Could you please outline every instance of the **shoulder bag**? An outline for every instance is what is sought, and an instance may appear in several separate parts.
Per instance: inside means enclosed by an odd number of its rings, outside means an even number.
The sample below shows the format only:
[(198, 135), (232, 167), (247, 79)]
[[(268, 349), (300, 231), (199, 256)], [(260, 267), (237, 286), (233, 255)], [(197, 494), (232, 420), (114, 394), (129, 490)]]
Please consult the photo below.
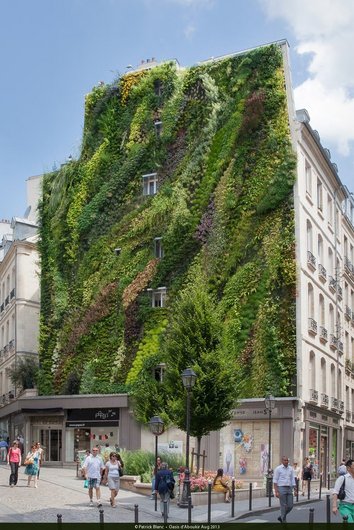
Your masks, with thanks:
[(345, 476), (344, 479), (338, 493), (337, 498), (340, 500), (344, 500), (346, 496), (345, 487)]

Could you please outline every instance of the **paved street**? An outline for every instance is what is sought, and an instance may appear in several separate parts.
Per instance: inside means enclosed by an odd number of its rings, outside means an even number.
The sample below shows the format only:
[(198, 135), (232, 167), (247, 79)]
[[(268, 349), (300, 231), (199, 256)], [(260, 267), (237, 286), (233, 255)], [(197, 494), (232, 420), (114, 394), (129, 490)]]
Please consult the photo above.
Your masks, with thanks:
[[(56, 522), (58, 513), (62, 514), (62, 522), (99, 522), (99, 511), (97, 507), (92, 508), (88, 506), (88, 496), (87, 491), (83, 486), (83, 480), (76, 478), (76, 470), (72, 468), (42, 468), (38, 488), (27, 487), (27, 478), (24, 474), (24, 467), (20, 468), (18, 485), (14, 488), (8, 487), (9, 469), (8, 465), (0, 464), (0, 522)], [(114, 509), (109, 506), (109, 489), (104, 485), (101, 489), (105, 522), (134, 522), (134, 505), (139, 505), (139, 522), (162, 522), (158, 503), (158, 511), (154, 512), (154, 501), (147, 497), (133, 492), (120, 490), (118, 497), (118, 507)], [(249, 514), (248, 509), (248, 500), (235, 502), (235, 519), (250, 515), (242, 521), (257, 522), (276, 521), (279, 514), (277, 500), (272, 500), (273, 510), (269, 511), (267, 498), (261, 498), (253, 500), (253, 512)], [(232, 521), (230, 504), (220, 503), (212, 505), (211, 521), (216, 523)], [(169, 523), (176, 522), (187, 522), (187, 511), (172, 503), (170, 510)], [(302, 499), (294, 511), (294, 520), (308, 522), (308, 510), (310, 506)], [(207, 522), (207, 506), (195, 506), (192, 511), (192, 522)], [(321, 510), (325, 510), (325, 502), (317, 503)], [(295, 519), (297, 512), (300, 518)], [(316, 517), (316, 521), (323, 520)]]

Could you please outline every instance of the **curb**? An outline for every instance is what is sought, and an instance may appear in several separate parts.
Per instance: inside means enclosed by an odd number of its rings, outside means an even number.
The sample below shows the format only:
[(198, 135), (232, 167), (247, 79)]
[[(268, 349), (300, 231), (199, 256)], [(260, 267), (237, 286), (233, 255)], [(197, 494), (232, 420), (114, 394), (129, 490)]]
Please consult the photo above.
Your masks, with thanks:
[[(246, 518), (255, 515), (261, 515), (265, 513), (269, 513), (275, 511), (279, 511), (280, 507), (281, 506), (271, 506), (273, 507), (268, 507), (258, 508), (254, 510), (245, 512), (235, 517), (234, 520), (237, 520)], [(318, 499), (312, 499), (302, 500), (301, 502), (295, 503), (294, 504), (294, 508), (297, 506), (305, 504), (311, 504), (317, 502), (323, 502), (324, 498)]]

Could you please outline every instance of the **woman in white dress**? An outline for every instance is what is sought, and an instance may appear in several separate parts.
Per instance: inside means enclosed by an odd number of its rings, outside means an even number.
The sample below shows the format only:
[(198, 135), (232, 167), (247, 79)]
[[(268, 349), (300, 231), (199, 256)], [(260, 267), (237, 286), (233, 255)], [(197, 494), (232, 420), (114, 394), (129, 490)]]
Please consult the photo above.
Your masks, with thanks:
[(105, 479), (108, 480), (108, 486), (111, 492), (110, 503), (113, 508), (117, 507), (116, 502), (116, 498), (118, 494), (120, 485), (120, 473), (122, 469), (122, 465), (120, 461), (119, 461), (115, 452), (111, 452), (109, 456), (109, 460), (107, 462), (105, 466)]

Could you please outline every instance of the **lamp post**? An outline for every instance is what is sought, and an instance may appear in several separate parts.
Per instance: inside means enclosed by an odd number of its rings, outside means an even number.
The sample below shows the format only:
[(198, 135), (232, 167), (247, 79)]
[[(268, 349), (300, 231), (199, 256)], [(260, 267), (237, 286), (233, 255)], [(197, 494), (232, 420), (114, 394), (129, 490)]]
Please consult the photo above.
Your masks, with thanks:
[(189, 447), (190, 425), (190, 397), (191, 391), (195, 383), (197, 377), (195, 373), (191, 368), (187, 368), (181, 374), (183, 385), (187, 392), (186, 407), (186, 462), (185, 475), (183, 483), (183, 488), (182, 493), (179, 504), (179, 507), (184, 508), (188, 508), (188, 500), (190, 496), (190, 481), (189, 458)]
[(268, 503), (271, 508), (272, 486), (271, 455), (271, 429), (272, 411), (275, 407), (275, 398), (271, 394), (266, 396), (264, 401), (266, 410), (268, 411), (268, 427), (269, 431), (268, 438), (268, 471), (266, 479), (267, 479), (267, 490), (269, 502)]
[[(162, 419), (158, 416), (154, 416), (150, 419), (149, 423), (149, 427), (151, 432), (155, 437), (155, 464), (154, 468), (155, 484), (156, 482), (157, 467), (158, 445), (158, 436), (162, 434), (164, 431), (164, 423)], [(157, 495), (158, 494), (154, 493), (155, 507), (155, 511), (157, 511)]]

